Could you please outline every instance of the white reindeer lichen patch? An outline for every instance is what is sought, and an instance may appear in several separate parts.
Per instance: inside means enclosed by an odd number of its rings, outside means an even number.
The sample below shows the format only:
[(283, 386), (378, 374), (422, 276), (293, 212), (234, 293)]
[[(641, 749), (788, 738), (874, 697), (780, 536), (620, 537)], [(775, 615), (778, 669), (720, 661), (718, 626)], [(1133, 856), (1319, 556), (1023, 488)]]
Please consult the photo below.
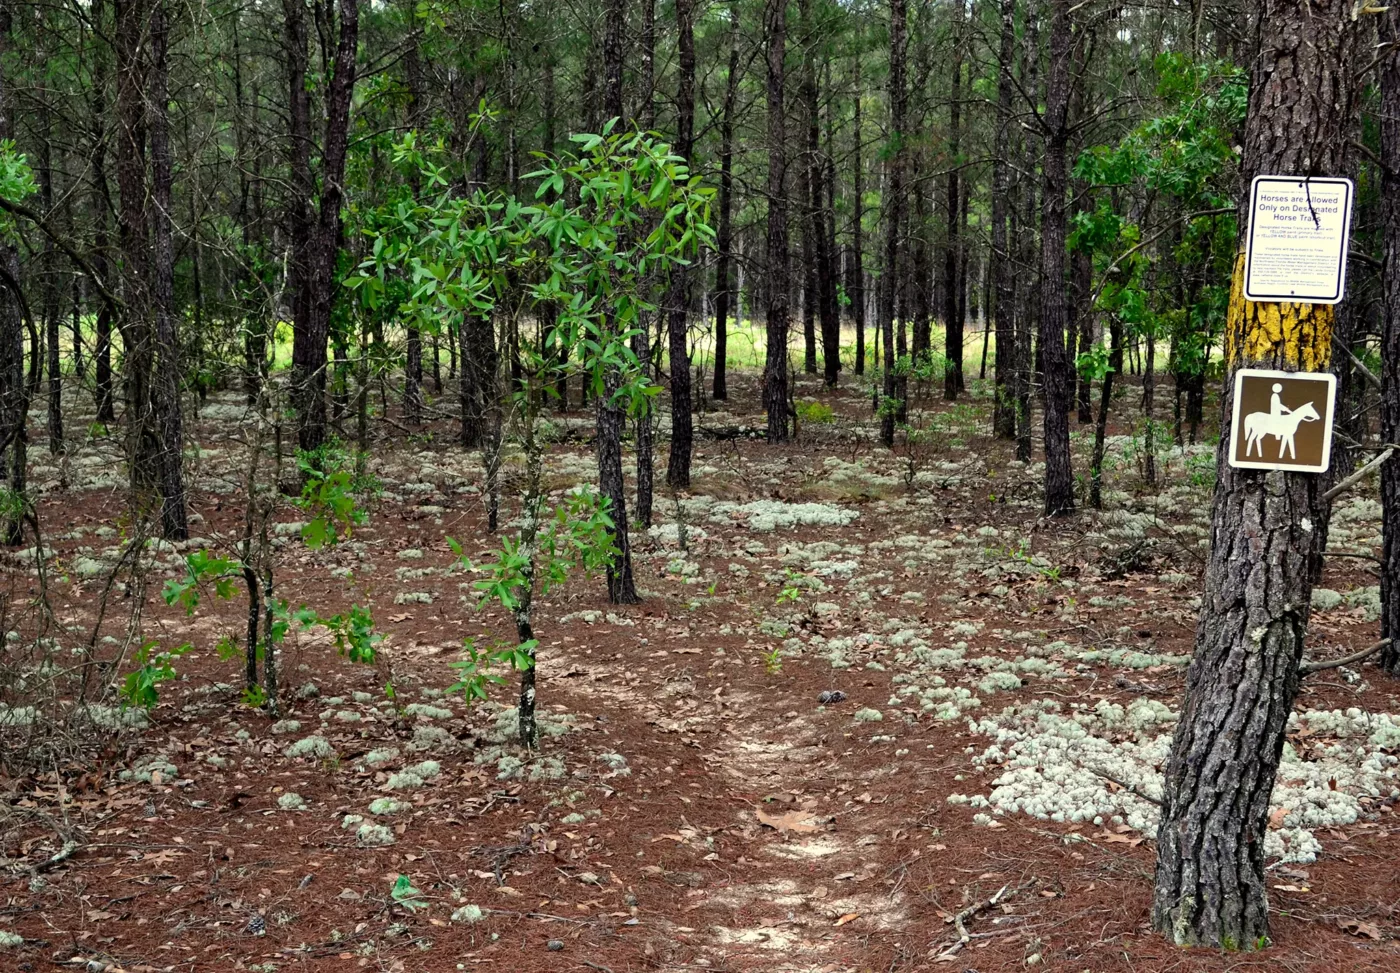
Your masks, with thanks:
[[(1074, 703), (1067, 712), (1058, 702), (1038, 700), (968, 724), (972, 731), (995, 743), (972, 757), (974, 764), (1004, 768), (988, 795), (951, 795), (949, 804), (965, 804), (993, 816), (1017, 812), (1063, 823), (1122, 824), (1148, 836), (1156, 831), (1159, 811), (1147, 798), (1161, 800), (1162, 778), (1158, 769), (1167, 759), (1176, 712), (1156, 700), (1138, 700), (1125, 707), (1102, 699), (1093, 708)], [(1304, 863), (1313, 861), (1322, 847), (1312, 831), (1353, 824), (1366, 811), (1362, 803), (1400, 796), (1399, 759), (1386, 751), (1400, 743), (1400, 717), (1352, 710), (1305, 711), (1290, 718), (1292, 729), (1306, 728), (1313, 742), (1306, 757), (1286, 744), (1270, 804), (1284, 813), (1265, 837), (1265, 855), (1271, 859)], [(1109, 778), (1128, 787), (1111, 789)]]

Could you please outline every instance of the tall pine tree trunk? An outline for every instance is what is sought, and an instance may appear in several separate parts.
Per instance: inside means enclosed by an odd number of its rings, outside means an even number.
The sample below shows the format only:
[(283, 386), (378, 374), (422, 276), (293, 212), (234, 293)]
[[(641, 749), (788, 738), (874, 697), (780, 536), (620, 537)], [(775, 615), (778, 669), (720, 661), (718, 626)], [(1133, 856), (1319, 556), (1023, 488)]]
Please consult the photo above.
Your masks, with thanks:
[[(1227, 463), (1228, 425), (1218, 452), (1210, 553), (1187, 690), (1166, 766), (1152, 916), (1153, 927), (1177, 944), (1254, 950), (1267, 942), (1269, 926), (1263, 838), (1268, 828), (1269, 804), (1297, 691), (1311, 598), (1310, 557), (1313, 525), (1326, 504), (1315, 474), (1235, 469)], [(1329, 175), (1342, 171), (1356, 98), (1354, 70), (1360, 31), (1345, 0), (1261, 0), (1256, 21), (1258, 37), (1243, 144), (1239, 232), (1246, 240), (1249, 183), (1256, 174)], [(1243, 253), (1237, 257), (1224, 337), (1227, 362), (1221, 415), (1232, 416), (1234, 373), (1243, 366), (1306, 371), (1326, 369), (1330, 360), (1333, 308), (1328, 305), (1254, 303), (1243, 300)]]
[[(1023, 137), (1022, 171), (1017, 181), (1020, 197), (1019, 232), (1012, 236), (1020, 241), (1021, 262), (1026, 271), (1018, 287), (1019, 298), (1016, 316), (1015, 369), (1016, 453), (1018, 461), (1029, 463), (1032, 457), (1032, 394), (1035, 376), (1035, 359), (1033, 340), (1037, 320), (1040, 287), (1034, 216), (1036, 196), (1034, 175), (1037, 163), (1036, 139), (1028, 133)], [(1028, 0), (1022, 46), (1022, 67), (1021, 88), (1039, 104), (1039, 48), (1040, 0)]]
[[(687, 488), (690, 484), (693, 435), (691, 366), (688, 347), (688, 307), (690, 296), (690, 276), (685, 266), (675, 266), (671, 272), (668, 318), (668, 348), (671, 384), (672, 438), (667, 470), (667, 484), (673, 488)], [(677, 101), (677, 119), (678, 135), (674, 151), (688, 162), (693, 152), (695, 56), (693, 29), (694, 0), (676, 0), (679, 55), (679, 81)]]
[[(629, 525), (622, 464), (622, 438), (626, 416), (615, 395), (621, 384), (617, 366), (604, 367), (603, 386), (595, 402), (597, 430), (596, 443), (600, 493), (609, 499), (613, 525), (609, 533), (618, 553), (606, 570), (609, 600), (616, 604), (632, 604), (640, 600), (636, 592), (630, 555)], [(623, 111), (623, 35), (626, 11), (625, 0), (612, 0), (608, 7), (604, 39), (604, 78), (603, 109), (606, 119), (621, 118)], [(649, 491), (649, 458), (644, 489)], [(644, 363), (650, 355), (642, 355)], [(639, 454), (639, 475), (642, 460)]]
[(995, 393), (993, 427), (997, 438), (1012, 440), (1016, 434), (1016, 418), (1013, 375), (1015, 346), (1014, 331), (1014, 270), (1007, 230), (1010, 191), (1012, 103), (1015, 85), (1012, 77), (1015, 35), (1015, 0), (1001, 0), (1002, 27), (1000, 36), (996, 135), (992, 193), (991, 236), (994, 303), (991, 313), (994, 320), (996, 351), (994, 370)]
[(961, 38), (955, 28), (952, 41), (954, 48), (952, 83), (949, 110), (948, 158), (949, 170), (946, 179), (947, 234), (944, 255), (943, 309), (946, 361), (944, 399), (955, 400), (964, 387), (963, 363), (964, 347), (964, 327), (960, 297), (961, 286), (959, 225), (962, 211), (960, 174), (957, 168), (960, 149), (961, 109), (963, 61)]
[[(1400, 6), (1392, 4), (1382, 20), (1382, 40), (1391, 45), (1381, 66), (1381, 153), (1383, 164), (1382, 202), (1383, 212), (1385, 315), (1382, 336), (1381, 438), (1384, 443), (1400, 443)], [(1392, 640), (1382, 653), (1381, 664), (1392, 676), (1400, 676), (1400, 458), (1393, 458), (1381, 467), (1381, 493), (1383, 508), (1383, 547), (1381, 577), (1381, 636)]]
[(903, 146), (907, 92), (904, 78), (907, 17), (905, 0), (890, 0), (890, 47), (889, 60), (890, 144), (886, 152), (886, 176), (884, 218), (884, 270), (881, 288), (880, 324), (885, 348), (880, 436), (882, 445), (893, 448), (896, 416), (896, 358), (892, 353), (895, 343), (896, 284), (899, 272), (899, 232), (905, 204), (903, 186)]
[[(854, 315), (856, 338), (855, 374), (859, 376), (866, 372), (866, 298), (863, 259), (864, 175), (861, 99), (856, 97), (853, 106), (852, 196), (853, 200), (850, 298)], [(854, 89), (861, 91), (861, 57), (854, 58)]]
[[(325, 393), (327, 378), (327, 343), (336, 283), (336, 259), (341, 247), (341, 207), (345, 197), (344, 186), (350, 112), (356, 73), (356, 57), (359, 21), (357, 0), (337, 0), (336, 45), (331, 75), (326, 85), (324, 112), (325, 122), (317, 213), (311, 231), (303, 285), (306, 291), (305, 325), (293, 334), (293, 400), (297, 411), (299, 447), (314, 452), (325, 443), (327, 423)], [(295, 6), (300, 0), (284, 0), (284, 7)]]
[[(21, 277), (17, 245), (7, 237), (0, 240), (0, 261), (3, 265), (7, 282), (0, 289), (0, 468), (0, 480), (8, 473), (8, 488), (15, 497), (24, 497), (27, 465), (27, 422), (28, 398), (24, 372), (24, 327), (21, 295), (13, 290)], [(14, 134), (10, 120), (11, 107), (3, 59), (10, 45), (12, 24), (10, 8), (0, 8), (0, 139), (11, 139)], [(18, 545), (23, 539), (23, 517), (11, 504), (9, 515), (0, 527), (0, 535), (6, 545)]]
[(148, 203), (147, 156), (148, 137), (147, 92), (150, 3), (146, 0), (117, 0), (115, 5), (114, 40), (116, 67), (118, 131), (116, 158), (120, 205), (118, 213), (126, 309), (123, 319), (123, 374), (127, 455), (133, 499), (142, 508), (158, 486), (157, 459), (160, 453), (151, 384), (155, 341), (153, 325), (151, 219)]
[(767, 147), (768, 151), (766, 252), (767, 266), (766, 350), (763, 377), (763, 401), (767, 417), (767, 438), (770, 443), (786, 442), (789, 438), (788, 369), (788, 336), (790, 315), (787, 204), (785, 193), (786, 152), (784, 90), (786, 42), (786, 0), (766, 0), (764, 30), (767, 65)]
[(151, 235), (153, 244), (152, 279), (153, 342), (152, 415), (158, 452), (154, 463), (160, 495), (162, 533), (167, 540), (184, 540), (188, 535), (187, 509), (183, 475), (183, 428), (181, 406), (182, 367), (174, 295), (174, 244), (171, 218), (172, 204), (173, 161), (170, 137), (168, 84), (169, 64), (168, 54), (169, 30), (164, 0), (154, 0), (151, 16), (151, 57), (148, 101), (152, 180)]
[(1066, 257), (1068, 175), (1067, 171), (1068, 113), (1070, 94), (1070, 61), (1072, 44), (1070, 0), (1054, 0), (1049, 46), (1049, 70), (1043, 124), (1045, 128), (1044, 181), (1041, 236), (1041, 299), (1039, 336), (1044, 376), (1045, 513), (1052, 516), (1067, 513), (1074, 509), (1074, 486), (1069, 436), (1069, 418), (1073, 380), (1068, 363), (1065, 331), (1067, 322)]
[(720, 124), (720, 175), (719, 182), (715, 310), (716, 321), (713, 384), (713, 398), (718, 401), (727, 400), (727, 352), (728, 320), (731, 307), (733, 233), (732, 228), (734, 119), (739, 83), (739, 4), (732, 4), (730, 10), (730, 28), (728, 68), (725, 97)]

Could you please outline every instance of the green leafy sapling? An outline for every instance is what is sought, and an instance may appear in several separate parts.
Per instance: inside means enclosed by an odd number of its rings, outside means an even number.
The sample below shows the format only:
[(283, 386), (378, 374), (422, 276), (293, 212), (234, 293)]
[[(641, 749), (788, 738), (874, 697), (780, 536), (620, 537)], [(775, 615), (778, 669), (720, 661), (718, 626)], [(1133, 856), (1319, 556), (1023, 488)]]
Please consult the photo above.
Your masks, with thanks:
[[(262, 608), (265, 613), (262, 636), (251, 649), (248, 664), (250, 674), (244, 700), (254, 707), (266, 706), (276, 716), (275, 678), (272, 660), (294, 625), (303, 630), (319, 626), (329, 634), (338, 654), (357, 664), (374, 664), (381, 636), (375, 632), (371, 610), (356, 604), (344, 612), (327, 615), (304, 605), (293, 610), (286, 600), (273, 598), (269, 567), (264, 566), (265, 586)], [(357, 483), (346, 458), (334, 443), (314, 453), (300, 453), (297, 463), (303, 475), (303, 490), (295, 504), (311, 516), (300, 532), (304, 545), (313, 550), (336, 544), (368, 519), (355, 498)], [(247, 549), (239, 558), (223, 557), (201, 548), (185, 556), (185, 575), (167, 580), (162, 592), (165, 603), (194, 615), (207, 588), (220, 600), (228, 600), (237, 593), (239, 580), (251, 574)], [(169, 669), (169, 659), (137, 656), (137, 675), (142, 694), (154, 700), (158, 683), (170, 677), (150, 678), (148, 663)], [(257, 659), (266, 661), (268, 688), (258, 686), (253, 678)], [(256, 632), (256, 621), (252, 621), (249, 632)], [(251, 532), (245, 532), (245, 549)], [(220, 648), (220, 658), (230, 655)], [(219, 645), (232, 640), (227, 636)]]
[(158, 651), (159, 643), (149, 639), (138, 648), (133, 657), (136, 668), (125, 676), (119, 692), (124, 707), (139, 707), (148, 711), (159, 702), (158, 687), (160, 683), (174, 679), (176, 674), (172, 661), (190, 651), (192, 645), (185, 643), (171, 650)]

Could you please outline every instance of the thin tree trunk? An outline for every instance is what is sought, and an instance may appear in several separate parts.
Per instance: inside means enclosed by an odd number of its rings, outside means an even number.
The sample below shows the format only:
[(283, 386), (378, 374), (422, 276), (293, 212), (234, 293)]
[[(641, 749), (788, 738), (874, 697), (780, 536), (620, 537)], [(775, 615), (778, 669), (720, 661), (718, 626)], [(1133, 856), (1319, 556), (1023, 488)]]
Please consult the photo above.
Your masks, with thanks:
[(884, 270), (881, 289), (880, 325), (883, 332), (885, 351), (883, 382), (884, 401), (881, 406), (881, 443), (888, 448), (893, 448), (896, 416), (896, 359), (891, 352), (895, 344), (894, 324), (898, 273), (899, 233), (905, 204), (903, 186), (903, 145), (907, 94), (904, 75), (907, 18), (905, 0), (890, 0), (890, 50), (889, 57), (890, 145), (886, 155)]
[[(855, 375), (862, 376), (866, 369), (866, 294), (863, 261), (864, 172), (861, 97), (855, 97), (853, 107), (852, 195), (853, 199), (851, 269), (852, 283), (850, 297), (854, 314), (856, 335)], [(861, 56), (854, 59), (854, 91), (862, 91)]]
[[(676, 265), (671, 272), (668, 319), (672, 438), (667, 470), (667, 485), (674, 489), (688, 488), (690, 484), (693, 435), (691, 364), (688, 347), (688, 307), (690, 296), (690, 276), (686, 267)], [(679, 55), (679, 80), (677, 100), (677, 137), (674, 151), (688, 162), (693, 152), (695, 56), (693, 29), (694, 0), (676, 0)], [(649, 518), (642, 524), (649, 527)]]
[[(47, 351), (47, 410), (49, 450), (53, 456), (63, 451), (62, 377), (60, 355), (60, 335), (61, 321), (58, 254), (51, 239), (46, 237), (42, 254), (42, 264), (47, 278), (44, 284), (44, 310), (45, 340)], [(55, 203), (53, 181), (51, 129), (46, 101), (42, 100), (38, 111), (41, 131), (39, 182), (44, 215), (47, 220), (53, 220)]]
[(766, 0), (764, 30), (767, 60), (767, 139), (768, 157), (767, 190), (767, 307), (765, 363), (763, 377), (763, 400), (767, 416), (767, 438), (770, 443), (786, 442), (789, 438), (788, 401), (789, 262), (785, 178), (786, 162), (784, 89), (786, 42), (786, 0)]
[(1102, 509), (1102, 470), (1105, 452), (1107, 422), (1111, 406), (1113, 382), (1122, 369), (1123, 361), (1122, 323), (1115, 314), (1110, 324), (1109, 369), (1101, 383), (1099, 411), (1096, 425), (1091, 472), (1089, 505), (1096, 510)]
[[(1020, 256), (1024, 279), (1019, 286), (1019, 301), (1016, 315), (1015, 370), (1016, 454), (1018, 461), (1029, 463), (1032, 457), (1032, 395), (1035, 373), (1033, 337), (1038, 316), (1039, 280), (1040, 270), (1036, 244), (1034, 212), (1036, 196), (1034, 175), (1037, 161), (1036, 139), (1028, 133), (1023, 138), (1022, 173), (1018, 179), (1020, 210), (1018, 231), (1012, 238), (1020, 240)], [(1024, 33), (1022, 40), (1022, 69), (1021, 88), (1039, 104), (1039, 54), (1040, 0), (1028, 0)]]
[[(949, 170), (946, 179), (947, 234), (944, 255), (943, 313), (945, 334), (945, 354), (944, 399), (954, 401), (964, 387), (963, 361), (964, 351), (964, 325), (960, 298), (961, 280), (961, 260), (959, 227), (962, 211), (960, 174), (957, 166), (961, 148), (960, 144), (963, 52), (960, 31), (955, 26), (952, 41), (954, 49), (949, 114), (948, 156)], [(955, 15), (960, 23), (961, 14)]]
[[(1165, 769), (1152, 916), (1153, 927), (1177, 944), (1255, 950), (1268, 942), (1269, 928), (1263, 841), (1288, 721), (1297, 694), (1311, 597), (1311, 527), (1326, 506), (1317, 475), (1236, 469), (1228, 464), (1224, 444), (1218, 454), (1210, 552), (1192, 662), (1188, 670), (1185, 697)], [(1258, 173), (1306, 175), (1341, 171), (1356, 105), (1355, 70), (1361, 31), (1344, 0), (1318, 0), (1307, 6), (1281, 0), (1262, 0), (1257, 13), (1258, 38), (1243, 145), (1241, 187)], [(1232, 416), (1235, 371), (1245, 366), (1316, 371), (1328, 366), (1333, 309), (1328, 305), (1254, 303), (1243, 300), (1243, 253), (1236, 262), (1227, 319), (1222, 417)], [(1248, 204), (1242, 201), (1238, 221), (1242, 242), (1247, 232)], [(1228, 425), (1222, 424), (1222, 445), (1230, 440)]]
[[(20, 296), (8, 287), (0, 287), (0, 467), (8, 460), (9, 489), (15, 498), (24, 498), (27, 463), (27, 422), (28, 398), (24, 372), (24, 327)], [(0, 8), (0, 139), (10, 139), (13, 135), (9, 112), (10, 107), (4, 72), (12, 25), (10, 8)], [(15, 546), (23, 541), (23, 511), (8, 503), (9, 513), (4, 524), (0, 524), (4, 545)], [(20, 281), (18, 250), (14, 242), (7, 236), (0, 239), (0, 260), (10, 281)], [(0, 477), (7, 471), (0, 469)]]
[(739, 4), (730, 6), (730, 28), (728, 69), (725, 98), (720, 123), (720, 181), (719, 185), (715, 309), (716, 322), (713, 385), (713, 398), (717, 401), (727, 400), (727, 351), (728, 321), (731, 303), (731, 250), (733, 243), (732, 223), (734, 120), (739, 83)]

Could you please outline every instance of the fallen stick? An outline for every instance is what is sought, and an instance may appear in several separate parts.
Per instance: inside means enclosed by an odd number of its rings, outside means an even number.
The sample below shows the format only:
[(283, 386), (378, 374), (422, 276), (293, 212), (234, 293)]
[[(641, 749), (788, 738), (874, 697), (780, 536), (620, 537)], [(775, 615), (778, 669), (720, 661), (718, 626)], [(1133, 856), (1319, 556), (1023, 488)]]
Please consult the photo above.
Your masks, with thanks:
[(1111, 776), (1100, 771), (1090, 769), (1091, 773), (1120, 787), (1125, 791), (1139, 799), (1160, 807), (1162, 806), (1162, 802), (1158, 799), (1152, 797), (1141, 792), (1132, 785)]
[(935, 961), (949, 961), (973, 939), (964, 923), (998, 904), (1006, 894), (1009, 885), (1004, 885), (996, 893), (987, 899), (967, 907), (945, 922), (952, 922), (959, 935), (959, 940), (937, 956)]
[(1388, 638), (1380, 641), (1365, 649), (1347, 656), (1332, 660), (1305, 662), (1300, 665), (1299, 669), (1300, 675), (1306, 675), (1359, 662), (1380, 651), (1391, 643), (1392, 639)]

